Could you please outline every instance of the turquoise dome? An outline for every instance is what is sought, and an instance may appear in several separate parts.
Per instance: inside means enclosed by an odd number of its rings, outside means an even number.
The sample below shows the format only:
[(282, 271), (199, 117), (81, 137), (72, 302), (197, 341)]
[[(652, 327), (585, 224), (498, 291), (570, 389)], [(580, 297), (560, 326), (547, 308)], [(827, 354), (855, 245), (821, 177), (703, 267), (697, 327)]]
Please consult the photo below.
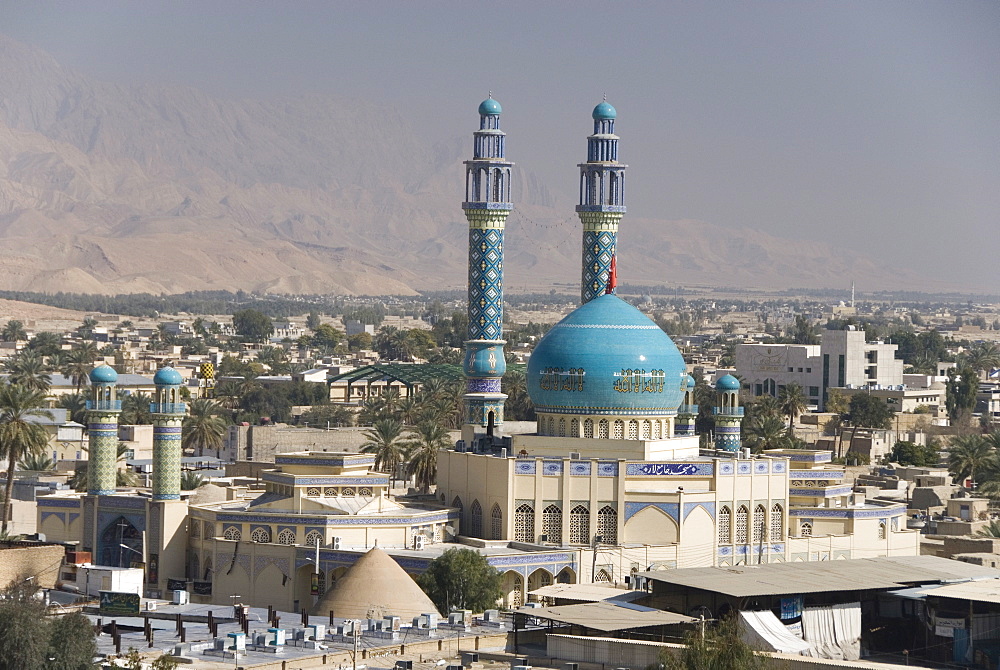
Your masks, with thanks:
[(110, 366), (106, 364), (103, 364), (95, 368), (89, 374), (90, 381), (95, 384), (113, 384), (117, 382), (117, 372)]
[(605, 101), (601, 101), (594, 109), (592, 113), (592, 118), (595, 120), (611, 120), (616, 119), (616, 111), (614, 107)]
[(478, 111), (480, 115), (484, 116), (491, 115), (495, 116), (501, 114), (502, 110), (501, 105), (491, 97), (489, 97), (480, 104)]
[(696, 388), (696, 380), (690, 375), (688, 375), (686, 381), (686, 389), (692, 390)]
[(727, 374), (716, 381), (716, 390), (721, 391), (738, 391), (741, 387), (740, 381), (732, 375)]
[(157, 386), (176, 385), (181, 385), (183, 382), (183, 378), (177, 370), (171, 367), (165, 367), (158, 370), (154, 377), (154, 382)]
[(588, 415), (667, 415), (675, 413), (682, 401), (687, 378), (685, 362), (671, 339), (652, 321), (636, 308), (613, 294), (604, 294), (580, 306), (552, 328), (537, 345), (528, 362), (527, 371), (527, 390), (537, 411)]

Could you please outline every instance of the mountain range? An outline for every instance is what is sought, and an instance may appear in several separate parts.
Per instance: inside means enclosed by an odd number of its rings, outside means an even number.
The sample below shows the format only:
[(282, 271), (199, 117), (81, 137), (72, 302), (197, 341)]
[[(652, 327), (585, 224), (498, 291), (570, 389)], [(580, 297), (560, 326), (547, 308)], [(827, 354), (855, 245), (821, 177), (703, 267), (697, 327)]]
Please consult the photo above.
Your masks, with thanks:
[[(43, 51), (0, 35), (0, 289), (113, 293), (235, 289), (286, 293), (411, 294), (422, 289), (462, 287), (466, 281), (466, 224), (460, 208), (464, 181), (462, 161), (470, 156), (475, 117), (464, 135), (437, 144), (423, 139), (397, 109), (361, 99), (320, 97), (273, 100), (237, 100), (179, 86), (127, 86), (97, 81), (61, 64)], [(827, 244), (780, 239), (761, 232), (714, 223), (644, 219), (626, 215), (619, 241), (620, 279), (629, 283), (742, 285), (765, 288), (846, 286), (852, 280), (872, 286), (894, 286), (915, 280), (910, 274)], [(519, 165), (514, 175), (515, 209), (508, 222), (506, 270), (510, 290), (534, 290), (579, 282), (580, 228), (568, 196), (553, 192), (539, 175)]]

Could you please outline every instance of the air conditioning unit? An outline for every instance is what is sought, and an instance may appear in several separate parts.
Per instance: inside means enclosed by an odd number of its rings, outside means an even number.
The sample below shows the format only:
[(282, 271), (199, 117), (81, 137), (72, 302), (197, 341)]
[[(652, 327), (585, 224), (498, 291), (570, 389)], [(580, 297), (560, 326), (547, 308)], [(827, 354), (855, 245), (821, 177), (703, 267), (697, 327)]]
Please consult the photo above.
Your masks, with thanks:
[(426, 539), (424, 535), (415, 535), (414, 538), (414, 550), (423, 550), (424, 548)]
[(581, 453), (579, 452), (571, 452), (570, 455), (570, 459), (573, 460), (581, 460)]
[(189, 592), (185, 590), (174, 590), (173, 595), (173, 601), (172, 601), (174, 605), (185, 605), (189, 604)]
[(335, 536), (331, 538), (331, 548), (335, 550), (341, 550), (341, 544), (342, 538)]

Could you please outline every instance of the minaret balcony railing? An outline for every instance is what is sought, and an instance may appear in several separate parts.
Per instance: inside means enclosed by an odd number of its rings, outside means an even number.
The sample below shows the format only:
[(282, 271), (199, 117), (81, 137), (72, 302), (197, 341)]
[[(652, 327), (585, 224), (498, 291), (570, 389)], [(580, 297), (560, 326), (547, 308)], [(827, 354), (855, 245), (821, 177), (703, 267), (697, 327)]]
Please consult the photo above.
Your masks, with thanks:
[(682, 404), (678, 407), (677, 414), (680, 415), (697, 415), (699, 411), (699, 405)]
[(86, 409), (92, 411), (120, 411), (122, 407), (122, 400), (109, 400), (101, 399), (99, 400), (87, 400), (86, 405)]
[(741, 407), (731, 407), (725, 408), (716, 406), (712, 408), (715, 415), (728, 416), (744, 416), (745, 408)]
[(180, 402), (176, 403), (150, 403), (150, 412), (154, 414), (182, 414), (186, 413), (186, 403)]

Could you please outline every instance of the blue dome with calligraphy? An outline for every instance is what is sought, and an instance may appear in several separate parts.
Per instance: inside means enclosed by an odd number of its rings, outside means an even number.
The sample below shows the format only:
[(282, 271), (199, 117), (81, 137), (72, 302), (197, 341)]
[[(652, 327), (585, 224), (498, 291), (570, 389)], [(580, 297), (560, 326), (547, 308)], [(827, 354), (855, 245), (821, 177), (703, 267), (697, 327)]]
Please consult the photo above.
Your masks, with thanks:
[(624, 415), (649, 416), (674, 414), (682, 401), (687, 382), (686, 365), (675, 344), (656, 324), (636, 308), (613, 294), (604, 294), (580, 306), (552, 328), (537, 345), (528, 362), (527, 371), (527, 389), (537, 411), (586, 415)]

